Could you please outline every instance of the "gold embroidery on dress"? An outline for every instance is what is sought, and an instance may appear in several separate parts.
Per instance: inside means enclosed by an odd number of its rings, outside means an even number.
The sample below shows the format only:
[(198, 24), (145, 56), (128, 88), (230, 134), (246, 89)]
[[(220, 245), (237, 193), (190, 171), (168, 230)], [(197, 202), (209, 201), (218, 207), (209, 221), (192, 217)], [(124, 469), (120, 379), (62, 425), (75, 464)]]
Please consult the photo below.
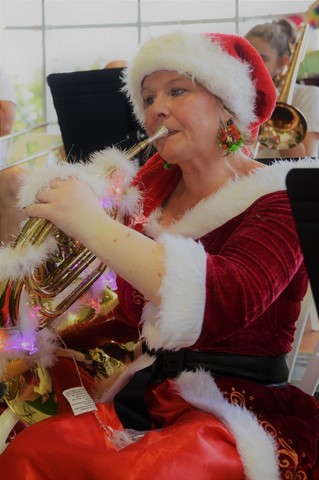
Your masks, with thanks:
[[(255, 415), (259, 423), (269, 435), (273, 437), (277, 444), (278, 458), (279, 465), (283, 474), (282, 478), (285, 480), (307, 480), (307, 474), (299, 468), (299, 458), (297, 452), (292, 448), (291, 441), (285, 441), (281, 436), (281, 432), (278, 432), (274, 426), (270, 422), (263, 420), (261, 416), (255, 413)], [(249, 410), (253, 411), (252, 403), (254, 402), (254, 396), (250, 395), (246, 398), (247, 393), (244, 389), (240, 392), (235, 389), (235, 387), (231, 387), (231, 392), (224, 391), (224, 395), (228, 398), (231, 403), (247, 408)], [(303, 451), (302, 458), (305, 454)]]
[(305, 472), (299, 469), (299, 458), (297, 452), (293, 449), (291, 445), (291, 441), (286, 441), (280, 436), (280, 432), (277, 431), (272, 424), (267, 421), (258, 419), (259, 422), (266, 432), (272, 436), (276, 441), (277, 445), (278, 459), (279, 465), (283, 474), (283, 478), (286, 480), (307, 480), (307, 476)]
[(244, 389), (242, 392), (236, 391), (234, 387), (231, 388), (231, 393), (230, 393), (226, 391), (224, 393), (231, 403), (242, 406), (249, 410), (252, 410), (252, 405), (248, 405), (248, 402), (251, 403), (254, 401), (254, 397), (255, 396), (251, 395), (246, 399), (245, 394), (246, 396), (246, 392)]
[(247, 392), (243, 391), (241, 393), (232, 388), (232, 392), (229, 394), (229, 398), (231, 402), (231, 403), (242, 406), (247, 407), (246, 403), (245, 394)]
[(291, 446), (281, 438), (278, 438), (279, 444), (278, 452), (279, 458), (279, 464), (281, 468), (285, 469), (289, 468), (289, 476), (285, 475), (284, 478), (298, 480), (306, 480), (307, 477), (305, 473), (298, 468), (299, 461), (297, 453), (293, 450)]
[(132, 292), (133, 299), (135, 304), (138, 305), (144, 304), (145, 300), (143, 296), (138, 291), (134, 289)]

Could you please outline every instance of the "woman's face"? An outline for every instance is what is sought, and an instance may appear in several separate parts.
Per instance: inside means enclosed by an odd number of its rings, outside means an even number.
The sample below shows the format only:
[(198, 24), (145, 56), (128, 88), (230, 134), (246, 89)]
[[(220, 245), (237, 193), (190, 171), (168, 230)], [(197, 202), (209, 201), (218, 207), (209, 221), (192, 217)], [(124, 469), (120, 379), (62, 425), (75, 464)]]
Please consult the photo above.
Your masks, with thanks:
[(207, 90), (200, 84), (194, 82), (189, 78), (174, 71), (157, 71), (144, 78), (142, 89), (145, 113), (145, 126), (147, 131), (151, 136), (162, 124), (169, 129), (169, 135), (154, 142), (159, 153), (167, 162), (180, 164), (191, 159), (200, 158), (212, 158), (218, 148), (217, 135), (220, 125), (221, 109), (217, 100), (212, 93)]
[(273, 79), (280, 73), (283, 67), (281, 59), (279, 58), (275, 49), (271, 47), (267, 41), (259, 37), (253, 36), (247, 36), (246, 38), (251, 45), (255, 48), (260, 55), (263, 60), (266, 67), (269, 73)]

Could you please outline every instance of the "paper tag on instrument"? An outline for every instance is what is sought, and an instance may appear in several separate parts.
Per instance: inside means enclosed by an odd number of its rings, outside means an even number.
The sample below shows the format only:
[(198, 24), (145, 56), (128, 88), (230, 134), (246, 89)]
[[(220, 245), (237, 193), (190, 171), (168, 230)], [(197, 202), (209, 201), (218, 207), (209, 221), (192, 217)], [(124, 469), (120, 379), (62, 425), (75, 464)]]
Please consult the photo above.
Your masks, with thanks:
[(77, 387), (66, 389), (68, 390), (63, 391), (63, 395), (65, 396), (69, 403), (73, 411), (74, 415), (78, 415), (84, 413), (97, 410), (96, 406), (93, 400), (90, 396), (85, 388), (81, 386)]

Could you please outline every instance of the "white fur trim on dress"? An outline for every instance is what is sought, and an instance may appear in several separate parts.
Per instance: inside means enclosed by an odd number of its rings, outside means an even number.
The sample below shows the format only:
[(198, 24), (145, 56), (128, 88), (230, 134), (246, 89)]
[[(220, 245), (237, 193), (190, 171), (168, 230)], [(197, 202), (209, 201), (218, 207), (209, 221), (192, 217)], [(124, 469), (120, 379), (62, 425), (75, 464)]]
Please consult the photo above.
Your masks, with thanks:
[(142, 335), (150, 349), (162, 348), (172, 350), (193, 345), (200, 336), (204, 314), (206, 291), (206, 254), (202, 245), (191, 240), (164, 233), (157, 241), (165, 246), (165, 272), (159, 292), (162, 301), (158, 307), (149, 302), (144, 307), (142, 317)]
[(132, 103), (135, 115), (140, 123), (144, 124), (144, 116), (143, 99), (141, 93), (142, 82), (145, 76), (160, 70), (176, 71), (180, 74), (185, 74), (196, 80), (222, 100), (226, 107), (235, 114), (239, 128), (246, 129), (256, 118), (254, 111), (256, 96), (256, 91), (250, 75), (251, 65), (233, 57), (220, 46), (218, 40), (213, 41), (204, 35), (191, 32), (179, 31), (174, 33), (153, 38), (145, 42), (136, 55), (132, 65), (127, 67), (123, 73), (125, 85), (123, 89)]
[[(25, 177), (18, 196), (19, 200), (18, 205), (21, 208), (36, 202), (36, 197), (38, 190), (49, 185), (52, 180), (56, 178), (65, 179), (69, 177), (76, 177), (90, 185), (98, 196), (106, 212), (116, 210), (116, 219), (120, 222), (125, 214), (133, 215), (139, 208), (141, 197), (139, 190), (130, 184), (138, 169), (138, 165), (135, 161), (129, 160), (125, 153), (115, 148), (109, 148), (96, 152), (90, 156), (89, 162), (83, 163), (71, 164), (57, 160), (54, 164), (40, 169)], [(28, 244), (18, 248), (7, 246), (0, 248), (0, 260), (1, 266), (0, 281), (7, 278), (16, 279), (29, 274), (46, 260), (56, 250), (56, 239), (50, 234), (39, 247)]]
[(242, 406), (230, 403), (225, 399), (217, 387), (212, 377), (209, 373), (202, 370), (194, 372), (182, 372), (180, 376), (174, 380), (179, 395), (192, 405), (201, 410), (212, 414), (222, 421), (233, 435), (236, 441), (236, 447), (241, 458), (246, 476), (248, 480), (279, 480), (280, 476), (277, 457), (277, 450), (275, 441), (262, 427), (258, 422), (254, 414)]
[(257, 169), (248, 175), (241, 177), (239, 176), (232, 180), (217, 192), (198, 203), (195, 207), (185, 213), (185, 215), (164, 229), (161, 225), (160, 220), (161, 213), (160, 209), (155, 210), (150, 216), (145, 227), (145, 232), (151, 237), (156, 238), (165, 231), (173, 235), (180, 235), (187, 238), (198, 239), (219, 227), (236, 216), (243, 212), (259, 198), (266, 194), (282, 190), (286, 190), (286, 178), (288, 171), (294, 168), (319, 168), (319, 159), (313, 159), (309, 157), (295, 161), (286, 159), (288, 160), (277, 161), (272, 165)]

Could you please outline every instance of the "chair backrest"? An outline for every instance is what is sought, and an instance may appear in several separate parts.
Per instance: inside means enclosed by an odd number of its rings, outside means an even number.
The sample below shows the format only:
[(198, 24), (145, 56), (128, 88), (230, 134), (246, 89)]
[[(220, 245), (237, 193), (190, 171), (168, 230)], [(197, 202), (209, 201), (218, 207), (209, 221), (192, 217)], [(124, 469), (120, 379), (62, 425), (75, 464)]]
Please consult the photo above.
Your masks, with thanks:
[(112, 145), (116, 145), (120, 148), (127, 149), (131, 147), (145, 136), (134, 117), (130, 105), (121, 89), (122, 85), (121, 77), (123, 69), (119, 68), (51, 74), (47, 78), (47, 82), (50, 88), (63, 140), (65, 151), (69, 161), (86, 160), (91, 153)]
[[(319, 192), (318, 188), (319, 182), (319, 168), (296, 168), (289, 171), (286, 178), (287, 191), (290, 199), (293, 213), (295, 219), (298, 232), (311, 287), (311, 292), (318, 315), (319, 313)], [(319, 383), (319, 341), (312, 353), (301, 382), (299, 386), (303, 391), (312, 395), (314, 394)], [(300, 318), (300, 324), (298, 327), (303, 331), (306, 322), (313, 308), (313, 304), (308, 302), (309, 288), (304, 306), (304, 316)], [(291, 360), (293, 360), (295, 352), (291, 354)]]
[(317, 310), (319, 312), (319, 211), (319, 159), (318, 161), (318, 168), (294, 168), (289, 171), (286, 177), (287, 192), (289, 196), (294, 217), (296, 222), (296, 226), (300, 241), (301, 250), (302, 249), (312, 291)]

